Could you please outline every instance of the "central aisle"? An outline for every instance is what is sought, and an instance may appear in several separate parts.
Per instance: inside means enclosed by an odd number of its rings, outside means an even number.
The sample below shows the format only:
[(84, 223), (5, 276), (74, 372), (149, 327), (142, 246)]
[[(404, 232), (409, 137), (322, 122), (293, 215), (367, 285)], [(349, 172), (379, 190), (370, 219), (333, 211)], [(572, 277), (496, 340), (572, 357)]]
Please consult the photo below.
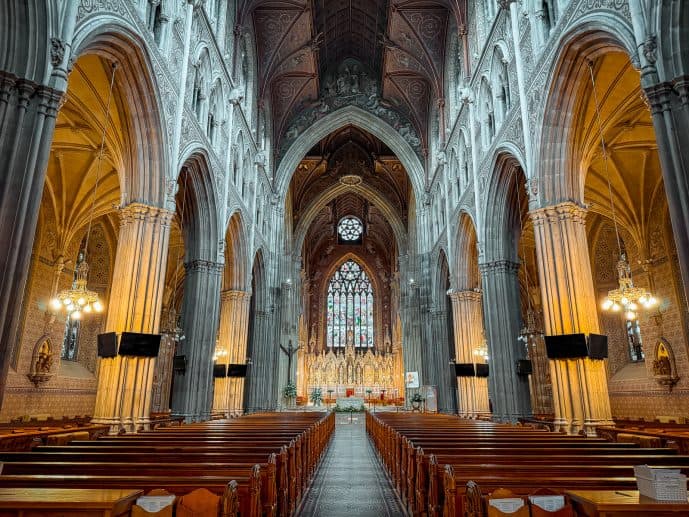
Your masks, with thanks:
[(297, 514), (303, 517), (370, 517), (401, 517), (407, 515), (388, 480), (368, 438), (365, 429), (365, 418), (363, 414), (352, 415), (352, 424), (348, 414), (337, 414), (336, 430), (329, 448), (320, 466)]

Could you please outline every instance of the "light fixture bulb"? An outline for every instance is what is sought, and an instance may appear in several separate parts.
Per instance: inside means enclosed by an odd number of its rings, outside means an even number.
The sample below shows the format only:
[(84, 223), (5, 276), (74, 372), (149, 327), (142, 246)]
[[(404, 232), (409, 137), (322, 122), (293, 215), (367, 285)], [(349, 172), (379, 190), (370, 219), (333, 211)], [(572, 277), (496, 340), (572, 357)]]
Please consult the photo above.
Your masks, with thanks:
[(624, 297), (622, 297), (620, 301), (623, 306), (627, 306), (627, 305), (629, 302), (628, 298)]
[(617, 303), (613, 303), (611, 308), (613, 312), (618, 312), (621, 310), (621, 306)]
[(654, 297), (650, 297), (649, 300), (649, 306), (653, 306), (657, 304), (658, 302), (658, 300)]
[(86, 303), (86, 299), (82, 297), (81, 297), (77, 300), (77, 304), (80, 306), (84, 306)]
[(612, 307), (613, 303), (609, 298), (607, 298), (603, 301), (602, 306), (603, 310), (608, 310)]
[(52, 308), (56, 310), (59, 310), (62, 306), (62, 304), (59, 299), (55, 298), (53, 298), (50, 302)]
[(638, 305), (637, 304), (632, 302), (628, 305), (628, 309), (631, 311), (636, 311), (638, 309)]
[(103, 307), (102, 303), (98, 300), (93, 303), (93, 309), (97, 312), (101, 312), (103, 311)]
[(62, 302), (65, 306), (67, 306), (71, 305), (72, 302), (70, 298), (64, 298)]
[(79, 310), (75, 310), (70, 316), (72, 319), (76, 320), (80, 320), (82, 316), (81, 312)]
[(635, 312), (631, 311), (628, 311), (625, 316), (627, 320), (632, 321), (636, 319), (636, 315)]
[(92, 311), (92, 306), (89, 304), (88, 304), (84, 306), (83, 311), (87, 313), (91, 313)]

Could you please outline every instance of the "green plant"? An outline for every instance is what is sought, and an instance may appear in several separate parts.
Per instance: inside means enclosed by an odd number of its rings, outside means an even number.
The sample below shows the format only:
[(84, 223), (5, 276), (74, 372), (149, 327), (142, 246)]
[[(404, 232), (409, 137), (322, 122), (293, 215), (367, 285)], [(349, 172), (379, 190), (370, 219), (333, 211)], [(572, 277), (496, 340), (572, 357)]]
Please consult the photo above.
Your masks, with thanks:
[(291, 382), (287, 382), (289, 383), (284, 387), (283, 392), (283, 397), (288, 399), (295, 398), (297, 395), (297, 388), (295, 384)]
[(322, 401), (322, 393), (320, 388), (314, 388), (310, 395), (310, 401), (315, 405), (320, 405)]

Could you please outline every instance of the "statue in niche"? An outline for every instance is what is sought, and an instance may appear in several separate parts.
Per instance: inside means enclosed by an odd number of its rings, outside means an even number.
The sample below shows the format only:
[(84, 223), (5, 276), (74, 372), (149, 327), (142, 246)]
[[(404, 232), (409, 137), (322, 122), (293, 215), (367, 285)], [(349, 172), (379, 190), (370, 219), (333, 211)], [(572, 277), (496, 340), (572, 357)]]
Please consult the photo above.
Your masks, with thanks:
[(677, 373), (674, 355), (672, 348), (668, 341), (661, 337), (661, 340), (656, 344), (654, 358), (652, 365), (653, 377), (657, 383), (668, 388), (670, 392), (679, 379)]
[(53, 361), (53, 355), (51, 342), (49, 338), (43, 336), (34, 348), (30, 373), (26, 375), (37, 388), (49, 380), (53, 375), (51, 372)]

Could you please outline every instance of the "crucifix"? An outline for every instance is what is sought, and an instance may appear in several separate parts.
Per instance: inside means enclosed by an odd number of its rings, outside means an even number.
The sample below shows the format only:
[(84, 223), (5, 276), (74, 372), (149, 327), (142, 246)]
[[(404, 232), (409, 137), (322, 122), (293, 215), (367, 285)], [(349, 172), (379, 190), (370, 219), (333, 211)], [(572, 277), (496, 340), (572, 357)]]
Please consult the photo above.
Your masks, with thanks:
[(288, 356), (288, 383), (292, 382), (291, 376), (292, 374), (292, 356), (298, 351), (300, 347), (294, 347), (291, 340), (289, 340), (289, 344), (287, 348), (280, 344), (281, 351)]

